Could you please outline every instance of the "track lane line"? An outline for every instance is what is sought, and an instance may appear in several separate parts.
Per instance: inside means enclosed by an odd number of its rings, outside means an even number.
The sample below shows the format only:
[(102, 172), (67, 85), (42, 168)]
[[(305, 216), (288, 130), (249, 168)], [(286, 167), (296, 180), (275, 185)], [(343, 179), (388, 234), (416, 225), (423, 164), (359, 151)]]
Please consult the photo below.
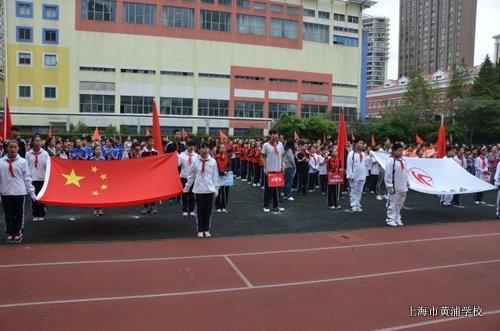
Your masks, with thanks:
[(224, 256), (224, 258), (233, 269), (243, 281), (249, 288), (253, 288), (254, 286), (247, 278), (239, 269), (234, 263), (228, 256)]

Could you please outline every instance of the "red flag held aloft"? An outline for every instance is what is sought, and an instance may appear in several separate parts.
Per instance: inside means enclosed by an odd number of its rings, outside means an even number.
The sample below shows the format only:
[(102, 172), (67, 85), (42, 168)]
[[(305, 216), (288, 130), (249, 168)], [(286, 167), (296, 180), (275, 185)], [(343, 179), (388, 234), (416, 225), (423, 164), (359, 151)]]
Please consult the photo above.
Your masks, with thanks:
[(154, 149), (158, 151), (160, 153), (158, 154), (163, 154), (164, 150), (163, 151), (162, 139), (160, 123), (159, 118), (158, 109), (155, 100), (153, 100), (153, 131), (154, 145)]
[(188, 134), (187, 133), (184, 129), (183, 127), (182, 132), (182, 136), (184, 140), (188, 138)]
[(416, 136), (416, 143), (419, 144), (424, 144), (424, 142), (422, 138), (418, 136), (418, 133)]
[(351, 132), (351, 140), (354, 141), (355, 141), (356, 138), (355, 137)]
[(52, 127), (51, 126), (49, 127), (48, 138), (52, 138)]
[(100, 140), (100, 136), (98, 128), (96, 127), (95, 129), (92, 137), (94, 141), (96, 141)]
[(338, 135), (337, 140), (337, 147), (338, 155), (341, 166), (341, 168), (345, 168), (344, 160), (345, 156), (345, 150), (347, 143), (347, 135), (344, 116), (343, 110), (342, 110), (340, 115), (340, 119)]
[(70, 160), (58, 158), (50, 158), (47, 168), (50, 172), (40, 193), (37, 198), (40, 202), (49, 204), (78, 207), (95, 208), (117, 207), (135, 205), (168, 199), (182, 193), (182, 187), (177, 168), (177, 153), (172, 153), (152, 157), (133, 159), (109, 161), (88, 161)]
[(146, 136), (150, 136), (151, 134), (149, 130), (149, 128), (147, 128), (145, 135)]
[(326, 143), (327, 139), (326, 133), (324, 133), (323, 136), (323, 143)]
[(437, 140), (438, 147), (437, 154), (437, 158), (443, 158), (446, 154), (446, 146), (447, 148), (446, 141), (446, 137), (444, 121), (445, 120), (441, 119), (441, 123), (438, 135), (438, 142)]
[(219, 136), (221, 140), (229, 140), (228, 136), (222, 132), (223, 131), (219, 129)]
[(8, 97), (6, 96), (4, 101), (5, 103), (3, 118), (2, 127), (2, 131), (1, 136), (6, 140), (7, 140), (12, 138), (12, 123), (9, 105), (8, 102)]
[(374, 139), (374, 134), (372, 134), (371, 137), (371, 147), (375, 146), (376, 144), (375, 137)]
[(298, 132), (294, 132), (294, 140), (298, 141), (299, 139), (300, 141), (300, 138), (298, 134), (296, 133)]

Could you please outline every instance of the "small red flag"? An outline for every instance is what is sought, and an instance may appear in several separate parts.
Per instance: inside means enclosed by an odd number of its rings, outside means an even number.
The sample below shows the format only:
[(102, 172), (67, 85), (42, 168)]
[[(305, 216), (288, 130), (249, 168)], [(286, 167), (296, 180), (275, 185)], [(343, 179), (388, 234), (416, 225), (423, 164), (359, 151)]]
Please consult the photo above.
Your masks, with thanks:
[(182, 131), (182, 135), (184, 140), (188, 138), (188, 134), (187, 133), (184, 129), (183, 127)]
[(162, 139), (160, 123), (159, 118), (158, 109), (155, 100), (153, 100), (153, 128), (154, 148), (160, 153), (158, 154), (163, 154), (163, 150)]
[(298, 132), (294, 132), (294, 140), (298, 141), (299, 139), (300, 141), (300, 138), (298, 134), (296, 133)]
[(11, 139), (12, 137), (12, 123), (9, 105), (8, 102), (8, 97), (6, 96), (4, 101), (5, 103), (3, 118), (2, 134), (0, 135), (6, 140)]
[(422, 138), (418, 136), (418, 133), (416, 136), (416, 140), (417, 144), (424, 144), (424, 142)]
[(374, 134), (372, 134), (371, 137), (371, 147), (375, 146), (376, 144), (374, 136)]
[(437, 157), (439, 158), (443, 158), (446, 154), (446, 146), (447, 148), (446, 139), (445, 127), (443, 119), (442, 118), (438, 135), (438, 139), (437, 144), (438, 144)]
[(100, 138), (100, 136), (98, 128), (96, 127), (93, 134), (93, 137), (92, 137), (94, 141), (98, 141)]
[(146, 136), (150, 136), (151, 134), (149, 130), (149, 128), (147, 128), (145, 135)]
[(52, 138), (52, 127), (51, 126), (49, 127), (48, 138)]
[(326, 133), (324, 133), (323, 136), (323, 143), (326, 143), (327, 139)]
[(228, 136), (222, 132), (223, 131), (219, 129), (219, 136), (221, 140), (229, 140)]
[[(95, 208), (117, 207), (134, 205), (168, 199), (182, 193), (182, 186), (177, 168), (177, 153), (171, 153), (152, 157), (133, 159), (109, 161), (85, 161), (50, 158), (47, 168), (50, 172), (37, 199), (41, 202), (49, 204), (78, 207)], [(151, 185), (151, 180), (154, 180), (155, 185)], [(133, 168), (133, 176), (130, 175)]]
[(351, 132), (351, 140), (354, 141), (355, 141), (356, 138), (355, 137)]

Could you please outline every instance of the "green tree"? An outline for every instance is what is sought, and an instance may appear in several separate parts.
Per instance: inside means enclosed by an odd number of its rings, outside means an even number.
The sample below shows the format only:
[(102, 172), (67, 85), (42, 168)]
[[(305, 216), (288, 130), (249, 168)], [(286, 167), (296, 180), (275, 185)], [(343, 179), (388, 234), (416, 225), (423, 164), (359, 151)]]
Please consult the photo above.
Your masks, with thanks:
[(447, 92), (447, 96), (450, 112), (450, 116), (452, 124), (454, 121), (454, 113), (458, 108), (460, 104), (459, 101), (465, 99), (468, 95), (468, 87), (467, 87), (470, 83), (470, 75), (466, 64), (464, 59), (462, 57), (462, 61), (460, 65), (454, 64), (452, 68), (450, 79), (450, 83)]
[(284, 137), (289, 138), (293, 137), (295, 131), (301, 135), (305, 130), (305, 125), (304, 121), (300, 118), (295, 116), (291, 116), (287, 114), (282, 114), (279, 120), (275, 123), (274, 127), (280, 132), (284, 135)]
[(500, 99), (500, 88), (498, 74), (497, 70), (494, 65), (491, 61), (488, 55), (487, 55), (475, 80), (470, 93), (471, 97), (483, 97), (487, 98)]
[(73, 132), (78, 133), (86, 134), (90, 133), (91, 130), (90, 129), (88, 126), (81, 122), (77, 122), (79, 123), (74, 127)]
[(119, 133), (116, 127), (110, 124), (105, 130), (105, 135), (108, 136), (118, 136), (119, 134)]
[(327, 135), (337, 131), (336, 125), (333, 121), (325, 119), (325, 117), (321, 115), (317, 115), (312, 117), (311, 117), (304, 120), (305, 130), (304, 135), (311, 140), (322, 139), (325, 132)]

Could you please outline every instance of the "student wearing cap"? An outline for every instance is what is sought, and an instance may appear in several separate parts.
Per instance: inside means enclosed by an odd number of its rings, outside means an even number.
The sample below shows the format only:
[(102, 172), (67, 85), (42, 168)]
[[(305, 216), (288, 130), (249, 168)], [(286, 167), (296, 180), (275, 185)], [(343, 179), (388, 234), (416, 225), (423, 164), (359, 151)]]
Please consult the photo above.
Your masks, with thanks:
[(403, 226), (400, 213), (405, 201), (409, 185), (409, 177), (408, 168), (402, 157), (403, 147), (401, 144), (394, 144), (392, 150), (393, 154), (386, 163), (384, 179), (389, 197), (387, 204), (387, 212), (386, 223), (390, 226)]
[(6, 144), (7, 151), (5, 156), (0, 159), (0, 194), (5, 215), (7, 239), (7, 243), (18, 243), (22, 242), (24, 230), (24, 203), (25, 197), (28, 193), (33, 200), (36, 200), (35, 189), (32, 183), (31, 175), (29, 169), (28, 162), (18, 154), (19, 148), (19, 142), (16, 140), (9, 140)]
[[(43, 187), (45, 178), (47, 163), (50, 156), (46, 151), (41, 148), (42, 142), (41, 138), (38, 134), (33, 137), (32, 144), (32, 149), (26, 153), (26, 160), (28, 164), (30, 171), (32, 183), (35, 189), (35, 194), (39, 193)], [(32, 206), (32, 214), (34, 222), (43, 221), (46, 214), (45, 204), (40, 203), (36, 201), (33, 201)]]

